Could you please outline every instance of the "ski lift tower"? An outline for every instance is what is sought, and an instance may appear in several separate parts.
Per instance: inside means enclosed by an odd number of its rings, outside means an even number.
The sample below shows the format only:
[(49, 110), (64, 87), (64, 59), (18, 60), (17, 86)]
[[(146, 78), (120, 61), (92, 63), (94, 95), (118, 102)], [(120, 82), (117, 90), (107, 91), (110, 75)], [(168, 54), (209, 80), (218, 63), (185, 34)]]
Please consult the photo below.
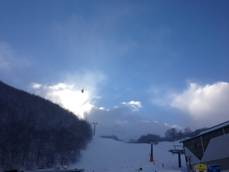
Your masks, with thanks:
[(93, 136), (95, 136), (96, 130), (96, 126), (99, 124), (96, 122), (92, 122), (93, 128)]
[(181, 155), (184, 154), (184, 149), (178, 147), (182, 147), (179, 145), (174, 145), (174, 149), (169, 150), (169, 152), (171, 152), (173, 154), (177, 154), (178, 156), (178, 167), (181, 168)]
[(154, 155), (154, 146), (152, 145), (156, 144), (156, 142), (152, 142), (154, 141), (150, 142), (150, 157), (149, 161), (153, 163), (155, 162)]

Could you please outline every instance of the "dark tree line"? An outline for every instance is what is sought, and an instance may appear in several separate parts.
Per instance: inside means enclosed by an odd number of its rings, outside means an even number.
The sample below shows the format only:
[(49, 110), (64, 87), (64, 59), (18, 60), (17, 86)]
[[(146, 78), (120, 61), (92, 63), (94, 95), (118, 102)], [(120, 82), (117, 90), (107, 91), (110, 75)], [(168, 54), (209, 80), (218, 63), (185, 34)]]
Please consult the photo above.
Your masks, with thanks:
[(114, 140), (117, 141), (124, 141), (117, 136), (115, 135), (104, 135), (99, 137), (101, 137), (101, 138)]
[(167, 130), (166, 129), (165, 136), (165, 141), (175, 141), (189, 137), (193, 137), (199, 134), (207, 129), (208, 128), (204, 128), (198, 129), (194, 131), (190, 130), (192, 129), (186, 128), (183, 130), (179, 130), (175, 128), (171, 128)]
[(135, 142), (136, 143), (157, 143), (161, 141), (162, 140), (160, 136), (155, 134), (145, 134), (147, 135), (143, 135), (138, 138)]
[(78, 119), (75, 115), (68, 111), (63, 109), (57, 105), (50, 102), (37, 96), (29, 94), (23, 91), (18, 90), (0, 82), (0, 158), (0, 168), (4, 169), (21, 168), (29, 169), (36, 168), (42, 168), (53, 167), (57, 165), (66, 165), (78, 159), (80, 155), (80, 150), (84, 149), (92, 136), (91, 126), (85, 121)]
[(192, 137), (197, 135), (201, 132), (205, 130), (206, 130), (206, 128), (200, 129), (194, 130), (196, 131), (191, 131), (191, 129), (187, 128), (186, 128), (183, 130), (179, 130), (175, 128), (171, 128), (166, 130), (164, 136), (162, 136), (155, 134), (148, 134), (140, 136), (137, 140), (133, 140), (129, 142), (134, 143), (152, 143), (150, 142), (157, 143), (163, 141), (175, 141), (188, 137)]

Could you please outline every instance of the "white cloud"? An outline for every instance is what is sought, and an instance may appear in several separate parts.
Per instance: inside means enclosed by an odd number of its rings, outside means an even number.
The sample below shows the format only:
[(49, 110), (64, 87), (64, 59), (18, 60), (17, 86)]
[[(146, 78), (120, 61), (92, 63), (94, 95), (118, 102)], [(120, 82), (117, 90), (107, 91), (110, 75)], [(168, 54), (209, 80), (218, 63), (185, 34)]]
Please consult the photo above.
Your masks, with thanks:
[(229, 83), (227, 82), (216, 82), (216, 83), (204, 85), (200, 85), (196, 83), (190, 83), (187, 89), (186, 89), (182, 92), (174, 94), (171, 97), (170, 106), (172, 107), (180, 110), (187, 114), (189, 114), (196, 124), (207, 125), (213, 125), (217, 123), (229, 120), (229, 108), (228, 104), (229, 100)]
[(103, 75), (97, 72), (88, 72), (79, 74), (77, 74), (71, 77), (69, 76), (68, 75), (66, 81), (53, 84), (48, 84), (32, 83), (31, 86), (33, 92), (43, 97), (52, 101), (52, 102), (56, 103), (72, 112), (76, 115), (81, 118), (84, 118), (86, 113), (89, 113), (95, 105), (94, 106), (96, 98), (97, 100), (98, 85), (102, 82), (104, 78)]
[(140, 101), (136, 101), (132, 100), (128, 102), (122, 102), (122, 104), (128, 107), (133, 111), (138, 111), (141, 107), (142, 109), (142, 103)]
[(38, 89), (42, 88), (42, 84), (36, 83), (32, 83), (31, 86), (33, 89)]

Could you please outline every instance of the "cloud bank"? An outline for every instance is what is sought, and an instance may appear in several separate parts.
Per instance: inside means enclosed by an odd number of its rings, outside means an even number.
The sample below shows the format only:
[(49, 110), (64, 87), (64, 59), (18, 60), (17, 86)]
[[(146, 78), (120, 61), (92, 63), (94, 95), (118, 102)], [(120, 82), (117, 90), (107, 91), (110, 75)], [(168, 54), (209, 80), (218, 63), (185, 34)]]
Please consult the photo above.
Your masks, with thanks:
[(124, 103), (123, 102), (110, 109), (102, 108), (93, 108), (91, 112), (87, 115), (87, 120), (90, 122), (96, 122), (98, 123), (97, 128), (97, 135), (101, 136), (102, 135), (115, 135), (123, 139), (127, 140), (131, 139), (135, 139), (144, 134), (146, 134), (150, 133), (164, 135), (164, 132), (169, 128), (176, 128), (180, 129), (183, 128), (175, 124), (171, 124), (157, 121), (150, 119), (144, 115), (144, 112), (143, 112), (140, 107), (137, 111), (136, 109), (131, 107), (133, 104), (139, 106), (143, 107), (142, 102), (136, 100), (132, 100)]
[(212, 84), (202, 85), (195, 83), (190, 83), (188, 87), (184, 90), (182, 92), (173, 94), (170, 98), (171, 98), (169, 103), (170, 107), (175, 108), (191, 116), (191, 117), (197, 125), (203, 125), (207, 126), (216, 124), (224, 121), (229, 120), (229, 105), (228, 107), (229, 99), (229, 83), (227, 82), (217, 82)]

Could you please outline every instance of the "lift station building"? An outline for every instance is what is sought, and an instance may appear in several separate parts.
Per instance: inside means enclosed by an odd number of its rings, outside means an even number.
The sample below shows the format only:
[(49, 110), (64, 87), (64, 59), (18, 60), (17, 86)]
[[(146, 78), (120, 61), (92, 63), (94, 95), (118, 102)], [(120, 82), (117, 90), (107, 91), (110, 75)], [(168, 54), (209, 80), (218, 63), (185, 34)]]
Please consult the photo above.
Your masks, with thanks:
[(202, 132), (198, 135), (190, 138), (185, 139), (181, 141), (183, 144), (186, 162), (189, 171), (193, 170), (195, 165), (202, 163), (208, 165), (206, 166), (216, 165), (220, 167), (221, 171), (225, 172), (229, 172), (229, 121), (220, 124), (212, 127)]

